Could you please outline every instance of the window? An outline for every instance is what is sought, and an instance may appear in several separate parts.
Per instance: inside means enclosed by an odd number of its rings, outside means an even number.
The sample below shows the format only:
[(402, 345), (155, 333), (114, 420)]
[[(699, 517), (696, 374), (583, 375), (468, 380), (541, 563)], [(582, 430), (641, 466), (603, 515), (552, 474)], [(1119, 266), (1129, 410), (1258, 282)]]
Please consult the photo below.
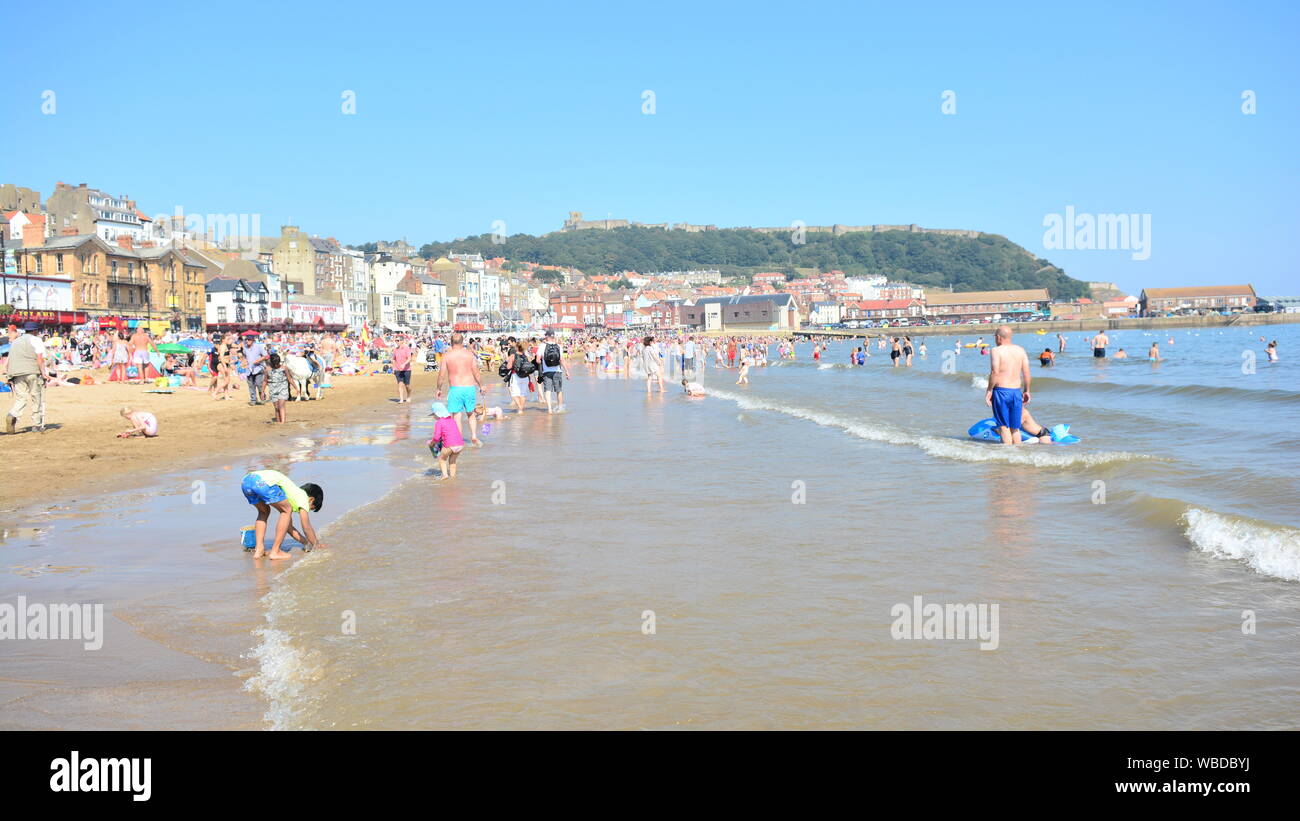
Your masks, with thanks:
[(227, 310), (225, 306), (218, 306), (217, 311), (217, 319), (218, 323), (225, 323), (227, 319)]
[(38, 254), (35, 258), (35, 264), (36, 270), (34, 271), (38, 274), (41, 274), (43, 270), (43, 257)]
[(211, 294), (205, 294), (205, 301), (209, 303), (211, 302)]
[(63, 254), (55, 254), (56, 260), (56, 273), (63, 273), (64, 269)]

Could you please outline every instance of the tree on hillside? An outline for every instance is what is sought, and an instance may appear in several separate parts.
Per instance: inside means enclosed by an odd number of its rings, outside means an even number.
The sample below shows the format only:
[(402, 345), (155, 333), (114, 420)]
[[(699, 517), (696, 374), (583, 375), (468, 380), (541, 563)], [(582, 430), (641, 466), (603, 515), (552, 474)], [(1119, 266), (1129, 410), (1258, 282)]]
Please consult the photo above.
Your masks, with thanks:
[[(576, 268), (594, 274), (614, 274), (624, 271), (658, 271), (718, 268), (727, 276), (746, 276), (765, 270), (797, 275), (795, 269), (840, 270), (851, 276), (881, 275), (921, 285), (952, 285), (957, 291), (1046, 287), (1054, 298), (1087, 296), (1087, 285), (1001, 236), (986, 234), (973, 237), (907, 232), (852, 232), (844, 234), (809, 233), (804, 244), (792, 246), (787, 237), (742, 229), (727, 229), (693, 233), (636, 227), (607, 230), (583, 230), (535, 236), (517, 234), (496, 245), (490, 233), (455, 241), (455, 251), (505, 257), (515, 263), (527, 262)], [(421, 248), (422, 256), (443, 256), (452, 249), (452, 243), (429, 243)]]

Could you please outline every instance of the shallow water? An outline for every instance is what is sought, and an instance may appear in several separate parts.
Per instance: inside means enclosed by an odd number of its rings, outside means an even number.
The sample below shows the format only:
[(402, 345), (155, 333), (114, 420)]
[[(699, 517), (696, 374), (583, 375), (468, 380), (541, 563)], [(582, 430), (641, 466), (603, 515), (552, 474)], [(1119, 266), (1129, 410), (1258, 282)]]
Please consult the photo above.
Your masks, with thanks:
[[(1300, 508), (1297, 504), (1300, 384), (1290, 353), (1300, 348), (1296, 325), (1269, 328), (1175, 331), (1167, 362), (1092, 360), (1074, 333), (1067, 354), (1050, 373), (1035, 367), (1034, 413), (1045, 424), (1070, 423), (1082, 444), (1008, 448), (969, 441), (963, 431), (986, 413), (982, 392), (987, 360), (970, 348), (944, 361), (956, 338), (927, 337), (928, 356), (898, 370), (877, 350), (866, 367), (849, 367), (847, 342), (833, 345), (825, 361), (812, 364), (805, 344), (799, 359), (753, 370), (749, 386), (734, 386), (735, 371), (704, 369), (708, 399), (690, 401), (674, 390), (647, 398), (642, 383), (581, 372), (567, 387), (568, 414), (550, 417), (534, 409), (492, 427), (483, 450), (467, 453), (455, 483), (430, 478), (422, 404), (391, 410), (326, 442), (311, 436), (291, 474), (322, 482), (337, 508), (357, 506), (327, 525), (329, 549), (275, 570), (250, 571), (233, 534), (246, 516), (235, 470), (214, 480), (220, 501), (163, 539), (179, 549), (207, 551), (188, 585), (139, 605), (141, 573), (155, 586), (178, 584), (151, 564), (114, 573), (97, 559), (106, 512), (67, 514), (38, 536), (18, 535), (0, 546), (38, 566), (40, 542), (50, 563), (92, 566), (93, 571), (7, 577), (3, 598), (57, 577), (86, 591), (131, 588), (134, 618), (190, 658), (207, 656), (244, 689), (215, 696), (197, 687), (173, 705), (181, 715), (222, 699), (241, 705), (240, 722), (282, 728), (1295, 728), (1300, 700)], [(895, 639), (894, 612), (920, 595), (925, 603), (998, 605), (996, 650), (971, 639)], [(55, 671), (53, 660), (32, 653), (18, 668), (27, 679)], [(1112, 347), (1146, 352), (1143, 331), (1112, 333)], [(1264, 363), (1260, 333), (1280, 340), (1283, 362)], [(74, 526), (97, 548), (88, 557), (68, 543)], [(1240, 372), (1248, 348), (1259, 354), (1254, 373)], [(18, 725), (6, 703), (0, 724)], [(1027, 349), (1046, 338), (1020, 335)]]

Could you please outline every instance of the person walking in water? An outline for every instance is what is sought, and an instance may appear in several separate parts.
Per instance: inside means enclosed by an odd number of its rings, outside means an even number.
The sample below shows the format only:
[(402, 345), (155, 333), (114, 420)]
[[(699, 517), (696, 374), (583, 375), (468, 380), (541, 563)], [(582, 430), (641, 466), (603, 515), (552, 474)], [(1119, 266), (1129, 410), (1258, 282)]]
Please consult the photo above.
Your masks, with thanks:
[(1104, 331), (1099, 331), (1091, 340), (1094, 358), (1106, 358), (1106, 347), (1109, 341)]
[(996, 331), (995, 346), (990, 355), (990, 370), (985, 400), (987, 405), (992, 408), (997, 429), (1003, 444), (1021, 444), (1022, 409), (1030, 400), (1030, 388), (1031, 377), (1027, 355), (1023, 348), (1012, 343), (1012, 329), (1004, 324)]
[(441, 400), (445, 389), (447, 393), (447, 407), (459, 426), (463, 418), (468, 418), (471, 440), (475, 446), (482, 446), (477, 436), (477, 425), (474, 415), (479, 391), (482, 386), (477, 357), (465, 347), (463, 334), (456, 332), (451, 335), (451, 348), (444, 356), (443, 366), (439, 371), (439, 378), (435, 398)]
[(648, 396), (652, 391), (652, 383), (657, 382), (661, 394), (664, 390), (662, 361), (654, 344), (654, 339), (651, 335), (643, 338), (643, 346), (641, 350), (642, 366), (646, 379), (646, 390)]

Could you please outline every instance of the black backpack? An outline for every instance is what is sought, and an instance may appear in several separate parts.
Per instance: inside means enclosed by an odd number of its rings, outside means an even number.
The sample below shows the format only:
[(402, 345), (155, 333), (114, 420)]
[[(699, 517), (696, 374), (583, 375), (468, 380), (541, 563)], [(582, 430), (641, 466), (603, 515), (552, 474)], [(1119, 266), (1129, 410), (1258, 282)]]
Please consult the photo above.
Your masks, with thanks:
[(554, 343), (547, 343), (543, 358), (545, 365), (549, 367), (558, 367), (561, 363), (561, 350), (559, 345)]
[(534, 362), (527, 358), (525, 354), (515, 353), (515, 373), (521, 377), (527, 377), (536, 370), (536, 366)]

